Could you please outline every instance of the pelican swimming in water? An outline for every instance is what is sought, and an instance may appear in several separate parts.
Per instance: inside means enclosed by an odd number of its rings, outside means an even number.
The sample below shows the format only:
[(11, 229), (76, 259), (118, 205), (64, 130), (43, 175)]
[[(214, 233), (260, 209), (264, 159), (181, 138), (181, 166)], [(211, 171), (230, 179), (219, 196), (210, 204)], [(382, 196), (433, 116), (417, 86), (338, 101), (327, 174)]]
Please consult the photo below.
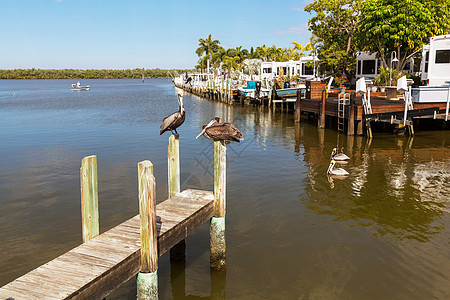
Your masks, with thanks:
[(165, 132), (170, 130), (174, 135), (178, 136), (177, 130), (176, 129), (184, 123), (185, 119), (185, 110), (183, 104), (183, 92), (181, 89), (178, 93), (179, 110), (176, 112), (166, 117), (162, 122), (160, 129), (160, 135), (161, 135)]
[(327, 171), (327, 174), (331, 175), (344, 176), (349, 175), (349, 173), (345, 170), (341, 168), (338, 168), (334, 169), (334, 166), (336, 162), (333, 160), (331, 160), (330, 164)]
[(330, 158), (330, 160), (341, 161), (345, 161), (351, 159), (346, 154), (342, 153), (337, 153), (337, 148), (334, 148), (332, 151)]
[(236, 127), (236, 126), (232, 124), (227, 122), (225, 123), (221, 123), (221, 119), (219, 117), (214, 117), (207, 125), (203, 125), (202, 130), (196, 138), (200, 137), (202, 135), (211, 140), (217, 140), (232, 141), (239, 142), (244, 139), (240, 131)]

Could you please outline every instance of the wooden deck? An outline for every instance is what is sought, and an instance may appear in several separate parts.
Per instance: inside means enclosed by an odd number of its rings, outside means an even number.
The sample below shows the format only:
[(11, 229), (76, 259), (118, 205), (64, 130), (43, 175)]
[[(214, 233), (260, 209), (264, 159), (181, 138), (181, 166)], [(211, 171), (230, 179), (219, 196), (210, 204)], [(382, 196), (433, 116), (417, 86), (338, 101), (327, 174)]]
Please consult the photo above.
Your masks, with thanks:
[[(384, 113), (393, 112), (404, 111), (404, 100), (389, 101), (382, 97), (372, 97), (371, 100), (372, 109), (373, 113)], [(319, 114), (320, 112), (321, 100), (317, 99), (301, 99), (301, 111), (304, 112)], [(338, 113), (338, 102), (337, 98), (331, 97), (326, 99), (325, 108), (325, 112), (326, 116), (337, 117)], [(445, 110), (446, 103), (414, 103), (414, 109), (422, 109), (435, 107), (439, 107), (440, 110)], [(363, 120), (363, 109), (361, 99), (360, 97), (356, 98), (355, 115), (355, 120)], [(349, 110), (347, 105), (345, 113), (345, 118), (349, 118), (348, 117)]]
[[(140, 268), (140, 232), (139, 215), (132, 218), (28, 273), (0, 288), (0, 299), (102, 299), (113, 290), (139, 272)], [(197, 190), (186, 190), (157, 205), (158, 252), (160, 256), (186, 237), (200, 225), (210, 220), (214, 212), (214, 197), (212, 192)]]

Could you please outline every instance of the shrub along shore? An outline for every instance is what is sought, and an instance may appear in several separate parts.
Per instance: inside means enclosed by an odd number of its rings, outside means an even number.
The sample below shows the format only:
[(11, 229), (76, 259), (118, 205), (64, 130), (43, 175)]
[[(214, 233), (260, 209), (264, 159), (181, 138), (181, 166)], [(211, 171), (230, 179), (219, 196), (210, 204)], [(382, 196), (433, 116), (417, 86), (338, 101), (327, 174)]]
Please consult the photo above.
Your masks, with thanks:
[(164, 78), (177, 77), (180, 73), (191, 72), (193, 70), (171, 69), (138, 69), (140, 68), (132, 69), (117, 70), (115, 69), (88, 69), (84, 70), (78, 69), (37, 69), (33, 68), (31, 69), (22, 69), (0, 70), (0, 79), (106, 79), (137, 78)]

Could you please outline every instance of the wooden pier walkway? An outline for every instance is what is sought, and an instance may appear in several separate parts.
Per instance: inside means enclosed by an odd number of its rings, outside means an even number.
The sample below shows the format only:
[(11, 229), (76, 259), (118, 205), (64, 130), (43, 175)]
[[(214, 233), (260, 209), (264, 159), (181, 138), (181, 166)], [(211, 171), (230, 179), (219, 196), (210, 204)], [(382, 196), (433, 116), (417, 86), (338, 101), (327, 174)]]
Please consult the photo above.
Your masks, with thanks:
[[(0, 299), (102, 299), (120, 285), (128, 280), (140, 271), (140, 221), (138, 215), (92, 239), (0, 288)], [(157, 220), (157, 235), (158, 251), (159, 257), (185, 238), (200, 225), (210, 220), (214, 214), (214, 196), (212, 192), (199, 190), (186, 190), (158, 204), (156, 208)]]

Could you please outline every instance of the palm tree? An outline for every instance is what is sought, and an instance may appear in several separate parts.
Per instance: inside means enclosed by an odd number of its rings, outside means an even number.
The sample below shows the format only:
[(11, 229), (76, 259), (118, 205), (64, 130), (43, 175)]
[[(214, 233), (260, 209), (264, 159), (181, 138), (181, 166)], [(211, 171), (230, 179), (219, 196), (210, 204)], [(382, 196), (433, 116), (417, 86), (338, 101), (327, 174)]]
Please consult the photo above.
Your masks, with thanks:
[(296, 49), (291, 47), (291, 48), (286, 49), (285, 53), (286, 53), (288, 61), (289, 60), (299, 60), (301, 56), (301, 55)]
[(297, 42), (292, 42), (290, 43), (294, 45), (294, 49), (300, 52), (300, 56), (303, 56), (305, 53), (305, 51), (310, 51), (315, 49), (315, 48), (312, 43), (308, 43), (304, 46)]
[(209, 74), (209, 57), (210, 59), (212, 53), (217, 52), (219, 47), (220, 42), (217, 40), (213, 40), (211, 36), (211, 34), (209, 34), (209, 36), (205, 39), (199, 39), (199, 48), (197, 48), (196, 52), (199, 57), (203, 55), (203, 53), (205, 53), (207, 58), (207, 71)]
[(223, 63), (222, 67), (227, 70), (228, 70), (229, 77), (231, 77), (230, 74), (232, 70), (237, 70), (241, 69), (241, 64), (240, 57), (238, 56), (231, 57), (229, 56), (224, 56), (223, 59)]
[(284, 57), (284, 49), (282, 48), (278, 48), (274, 45), (273, 45), (268, 49), (269, 53), (269, 56), (270, 60), (275, 61), (283, 61)]
[(262, 46), (258, 47), (257, 48), (255, 52), (257, 53), (258, 58), (260, 58), (265, 62), (269, 60), (270, 54), (269, 48), (265, 45), (263, 44)]
[(240, 58), (241, 62), (249, 55), (249, 53), (247, 49), (242, 49), (242, 46), (239, 46), (235, 48), (236, 53), (236, 57), (237, 56)]

